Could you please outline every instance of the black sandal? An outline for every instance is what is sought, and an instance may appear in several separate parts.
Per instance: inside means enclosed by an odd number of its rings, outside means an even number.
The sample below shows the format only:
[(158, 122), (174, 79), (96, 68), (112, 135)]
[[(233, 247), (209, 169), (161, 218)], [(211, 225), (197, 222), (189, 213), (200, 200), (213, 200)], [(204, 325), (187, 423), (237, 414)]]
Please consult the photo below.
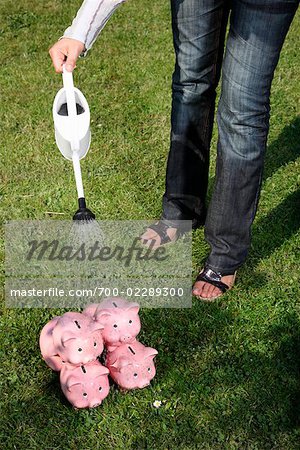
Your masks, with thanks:
[[(149, 229), (150, 229), (157, 233), (160, 238), (160, 242), (158, 246), (160, 246), (168, 243), (177, 241), (178, 238), (184, 234), (184, 231), (177, 228), (173, 225), (168, 224), (163, 221), (164, 220), (159, 220), (159, 221), (153, 224), (146, 227), (145, 231)], [(176, 228), (176, 234), (175, 238), (171, 239), (167, 233), (168, 228)], [(145, 242), (151, 241), (154, 239), (143, 239)]]
[[(216, 287), (221, 290), (222, 294), (212, 297), (202, 297), (199, 295), (195, 295), (196, 297), (204, 300), (209, 301), (221, 296), (221, 295), (232, 288), (235, 281), (236, 273), (237, 272), (222, 274), (221, 272), (217, 272), (207, 267), (205, 267), (199, 274), (196, 279), (194, 284), (194, 286), (197, 281), (203, 281), (208, 283)], [(223, 277), (227, 275), (234, 275), (234, 277), (231, 285), (228, 285), (220, 280)]]

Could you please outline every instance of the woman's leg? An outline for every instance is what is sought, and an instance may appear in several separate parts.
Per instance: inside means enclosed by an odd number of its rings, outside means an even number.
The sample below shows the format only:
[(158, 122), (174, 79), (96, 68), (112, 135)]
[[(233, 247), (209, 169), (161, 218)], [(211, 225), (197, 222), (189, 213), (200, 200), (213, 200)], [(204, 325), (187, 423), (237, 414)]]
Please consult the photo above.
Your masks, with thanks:
[[(163, 198), (163, 211), (162, 218), (176, 227), (177, 221), (193, 219), (199, 223), (204, 222), (209, 162), (209, 150), (213, 123), (215, 102), (215, 90), (219, 80), (224, 46), (224, 39), (228, 15), (228, 8), (226, 0), (171, 0), (173, 39), (176, 59), (172, 83), (171, 141), (167, 165), (166, 182), (166, 189)], [(142, 237), (154, 240), (157, 235), (150, 230)], [(170, 228), (170, 235), (174, 234), (177, 230)]]
[[(233, 0), (230, 27), (222, 70), (222, 90), (217, 114), (219, 133), (216, 178), (214, 189), (208, 212), (205, 230), (206, 239), (212, 249), (207, 262), (207, 267), (223, 274), (233, 273), (245, 260), (250, 244), (250, 228), (255, 216), (260, 192), (264, 156), (269, 126), (269, 104), (271, 84), (282, 46), (297, 7), (300, 1), (258, 0)], [(222, 292), (208, 283), (199, 280), (194, 287), (194, 293), (206, 297), (218, 295)], [(221, 281), (230, 282), (229, 276)]]

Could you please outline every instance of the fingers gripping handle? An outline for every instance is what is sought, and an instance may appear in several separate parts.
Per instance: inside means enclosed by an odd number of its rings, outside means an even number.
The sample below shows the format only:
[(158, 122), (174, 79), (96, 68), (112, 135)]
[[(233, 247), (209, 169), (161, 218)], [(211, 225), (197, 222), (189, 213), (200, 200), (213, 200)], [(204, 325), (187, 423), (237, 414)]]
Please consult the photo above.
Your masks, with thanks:
[(73, 76), (72, 72), (67, 71), (64, 63), (63, 67), (63, 71), (62, 75), (63, 79), (63, 85), (65, 90), (66, 96), (68, 114), (68, 118), (70, 122), (70, 126), (72, 131), (71, 145), (72, 151), (79, 151), (79, 141), (77, 133), (77, 118), (76, 99), (73, 81)]

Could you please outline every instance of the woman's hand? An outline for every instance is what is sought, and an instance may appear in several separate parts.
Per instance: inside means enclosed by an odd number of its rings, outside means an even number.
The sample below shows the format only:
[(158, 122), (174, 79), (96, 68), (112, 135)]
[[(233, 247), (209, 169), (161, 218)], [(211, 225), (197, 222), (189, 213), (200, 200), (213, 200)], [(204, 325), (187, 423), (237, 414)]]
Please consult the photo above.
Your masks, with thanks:
[(66, 64), (66, 69), (71, 72), (76, 66), (76, 62), (79, 56), (84, 49), (84, 45), (82, 42), (75, 39), (67, 38), (63, 38), (57, 42), (50, 48), (49, 53), (53, 63), (56, 73), (62, 73), (62, 68), (63, 64)]

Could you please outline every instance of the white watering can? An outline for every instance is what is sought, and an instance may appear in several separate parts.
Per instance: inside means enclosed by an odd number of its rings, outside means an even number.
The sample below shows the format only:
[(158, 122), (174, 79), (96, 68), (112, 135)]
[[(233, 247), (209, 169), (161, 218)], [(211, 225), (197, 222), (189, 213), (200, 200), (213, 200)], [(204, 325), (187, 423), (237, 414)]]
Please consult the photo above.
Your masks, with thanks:
[(59, 90), (55, 97), (53, 105), (53, 118), (54, 122), (56, 143), (60, 151), (65, 158), (72, 161), (73, 165), (78, 196), (79, 209), (75, 214), (73, 220), (90, 220), (95, 218), (94, 214), (86, 207), (86, 205), (81, 174), (80, 161), (88, 152), (91, 140), (90, 125), (90, 112), (88, 104), (84, 96), (80, 90), (74, 87), (72, 72), (68, 72), (63, 65), (63, 88)]

